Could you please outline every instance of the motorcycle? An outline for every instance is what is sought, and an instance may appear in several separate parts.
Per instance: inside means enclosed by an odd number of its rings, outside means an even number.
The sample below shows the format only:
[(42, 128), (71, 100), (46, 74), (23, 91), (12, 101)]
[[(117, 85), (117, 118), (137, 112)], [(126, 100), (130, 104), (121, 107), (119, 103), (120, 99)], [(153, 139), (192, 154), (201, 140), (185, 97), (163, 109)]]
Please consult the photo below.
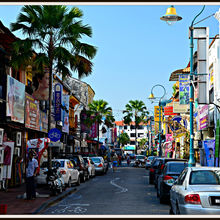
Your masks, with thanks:
[(61, 174), (58, 170), (59, 165), (57, 165), (57, 166), (45, 172), (46, 175), (47, 173), (47, 182), (52, 195), (57, 195), (58, 193), (62, 193), (65, 188), (65, 185), (64, 180)]

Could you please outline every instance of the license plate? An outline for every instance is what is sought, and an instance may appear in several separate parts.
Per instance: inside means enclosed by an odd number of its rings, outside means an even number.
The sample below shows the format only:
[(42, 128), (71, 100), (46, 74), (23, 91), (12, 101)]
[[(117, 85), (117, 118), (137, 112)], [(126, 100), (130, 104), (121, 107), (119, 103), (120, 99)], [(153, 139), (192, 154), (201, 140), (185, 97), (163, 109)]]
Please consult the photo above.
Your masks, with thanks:
[(218, 196), (211, 196), (211, 205), (218, 206), (220, 206), (220, 197)]
[(220, 203), (220, 199), (215, 199), (215, 203)]

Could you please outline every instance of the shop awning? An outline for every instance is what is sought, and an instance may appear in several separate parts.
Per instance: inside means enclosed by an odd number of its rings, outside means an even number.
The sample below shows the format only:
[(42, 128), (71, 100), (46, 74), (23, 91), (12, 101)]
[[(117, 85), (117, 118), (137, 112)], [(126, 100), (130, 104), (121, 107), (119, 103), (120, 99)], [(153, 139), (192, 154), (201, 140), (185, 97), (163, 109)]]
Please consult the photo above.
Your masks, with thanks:
[(125, 145), (124, 150), (135, 150), (135, 146), (126, 146)]
[(179, 75), (182, 74), (189, 74), (190, 72), (190, 68), (188, 65), (186, 68), (182, 69), (175, 70), (175, 71), (171, 73), (169, 80), (170, 81), (178, 81), (179, 79)]

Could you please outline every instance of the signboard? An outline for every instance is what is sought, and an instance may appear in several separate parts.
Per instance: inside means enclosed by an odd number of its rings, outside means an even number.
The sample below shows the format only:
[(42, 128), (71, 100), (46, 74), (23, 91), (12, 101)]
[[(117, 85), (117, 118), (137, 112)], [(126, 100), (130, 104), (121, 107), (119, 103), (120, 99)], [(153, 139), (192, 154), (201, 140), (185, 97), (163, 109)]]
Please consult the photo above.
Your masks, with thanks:
[(213, 67), (213, 63), (212, 63), (209, 68), (209, 90), (211, 90), (213, 88), (214, 84), (214, 80)]
[(189, 83), (189, 74), (180, 74), (179, 77), (179, 103), (180, 105), (185, 104), (189, 104), (189, 90), (190, 86)]
[(40, 115), (39, 106), (39, 102), (32, 97), (34, 96), (32, 96), (27, 93), (25, 95), (25, 127), (28, 128), (36, 130), (39, 130), (39, 121)]
[(60, 140), (60, 139), (62, 135), (60, 130), (56, 128), (51, 129), (48, 133), (48, 137), (50, 138), (50, 140), (55, 142), (59, 140)]
[(24, 115), (25, 97), (25, 85), (17, 80), (8, 75), (7, 76), (7, 94), (6, 101), (7, 99), (6, 110), (6, 115), (11, 117), (11, 120), (16, 122), (23, 123), (24, 123)]
[[(154, 106), (154, 120), (155, 122), (159, 122), (159, 106)], [(162, 107), (161, 110), (161, 114), (160, 112), (161, 116), (161, 121), (162, 119)]]
[(180, 106), (179, 102), (173, 102), (173, 112), (176, 113), (187, 113), (189, 110), (189, 104), (184, 104), (186, 105), (181, 104)]
[(173, 110), (173, 106), (166, 106), (168, 107), (164, 107), (164, 115), (177, 115), (177, 113), (174, 113)]
[(200, 105), (199, 108), (199, 130), (203, 130), (207, 128), (208, 126), (208, 116), (209, 112), (208, 108), (209, 110), (209, 105)]
[(56, 83), (58, 84), (55, 84), (54, 89), (55, 92), (54, 96), (55, 104), (54, 109), (55, 117), (55, 121), (61, 121), (61, 111), (62, 97), (62, 93), (63, 89), (61, 84), (60, 83)]

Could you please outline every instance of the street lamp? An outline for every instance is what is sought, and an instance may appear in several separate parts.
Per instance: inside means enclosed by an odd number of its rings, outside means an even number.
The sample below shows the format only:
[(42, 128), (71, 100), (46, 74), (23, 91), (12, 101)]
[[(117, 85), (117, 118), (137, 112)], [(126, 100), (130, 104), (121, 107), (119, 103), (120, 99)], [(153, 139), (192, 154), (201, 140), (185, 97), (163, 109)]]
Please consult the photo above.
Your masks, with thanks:
[[(194, 142), (193, 125), (193, 108), (194, 96), (193, 79), (193, 74), (194, 76), (193, 69), (193, 31), (194, 27), (193, 26), (196, 19), (203, 11), (205, 7), (205, 4), (202, 9), (194, 18), (192, 22), (190, 28), (189, 26), (190, 34), (190, 101), (189, 99), (190, 105), (190, 152), (188, 166), (190, 167), (195, 166), (194, 150), (194, 146), (193, 140)], [(165, 17), (161, 20), (168, 21), (170, 20), (169, 16), (163, 16)]]
[(165, 95), (166, 95), (166, 91), (164, 87), (165, 86), (159, 85), (161, 84), (156, 84), (156, 85), (152, 87), (150, 96), (147, 98), (151, 100), (157, 99), (154, 97), (153, 90), (154, 88), (158, 86), (162, 87), (164, 91), (164, 92), (163, 96), (160, 97), (159, 104), (159, 157), (163, 156), (162, 155), (161, 142), (161, 110), (162, 108), (160, 107), (164, 106), (162, 104), (162, 100)]

